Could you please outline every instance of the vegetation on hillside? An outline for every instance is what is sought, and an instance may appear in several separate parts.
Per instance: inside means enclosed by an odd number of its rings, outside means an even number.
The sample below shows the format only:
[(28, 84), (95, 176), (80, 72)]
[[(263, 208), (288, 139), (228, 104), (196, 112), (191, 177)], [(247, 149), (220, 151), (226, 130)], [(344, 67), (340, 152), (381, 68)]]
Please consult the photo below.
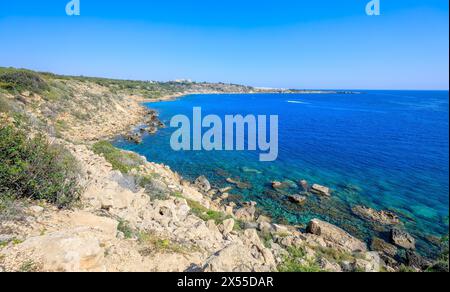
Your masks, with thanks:
[(21, 129), (2, 119), (0, 126), (0, 199), (3, 206), (7, 200), (24, 198), (29, 199), (43, 200), (55, 204), (61, 208), (70, 206), (78, 199), (79, 191), (79, 187), (77, 181), (79, 171), (75, 160), (71, 154), (61, 146), (51, 144), (41, 135), (37, 135), (33, 137), (27, 137), (26, 133)]
[(306, 253), (303, 248), (299, 247), (298, 248), (294, 247), (289, 247), (287, 250), (287, 255), (284, 256), (282, 263), (278, 267), (278, 272), (323, 272), (319, 265), (314, 261), (307, 259)]
[(114, 170), (118, 170), (125, 174), (143, 164), (142, 158), (138, 155), (134, 153), (122, 151), (113, 146), (110, 142), (106, 141), (101, 141), (94, 144), (92, 148), (95, 154), (103, 156), (112, 166)]
[(16, 92), (28, 91), (35, 93), (41, 93), (50, 89), (46, 81), (37, 73), (31, 71), (25, 70), (16, 70), (10, 69), (8, 70), (4, 69), (0, 71), (0, 87), (9, 91)]

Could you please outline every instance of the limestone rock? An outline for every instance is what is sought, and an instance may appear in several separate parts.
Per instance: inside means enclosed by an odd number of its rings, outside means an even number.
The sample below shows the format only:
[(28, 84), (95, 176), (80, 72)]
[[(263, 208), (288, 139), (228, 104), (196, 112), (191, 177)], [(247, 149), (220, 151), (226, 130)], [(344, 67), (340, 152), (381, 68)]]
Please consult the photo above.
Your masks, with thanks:
[(207, 259), (203, 267), (203, 271), (208, 272), (270, 272), (276, 270), (276, 265), (274, 257), (270, 250), (264, 248), (255, 230), (253, 229), (249, 229), (244, 231), (242, 241), (235, 241)]
[(256, 221), (257, 223), (268, 222), (266, 223), (271, 223), (272, 221), (272, 219), (266, 216), (262, 215), (260, 215)]
[(311, 188), (311, 192), (312, 192), (319, 195), (326, 196), (331, 196), (331, 192), (330, 188), (321, 185), (315, 184), (313, 184)]
[(235, 213), (235, 217), (238, 219), (245, 221), (253, 221), (255, 216), (257, 202), (248, 202), (243, 204), (245, 205), (244, 206), (236, 211)]
[(391, 231), (391, 239), (394, 244), (405, 249), (414, 250), (415, 248), (415, 240), (410, 234), (403, 230), (397, 228), (393, 228)]
[(301, 180), (299, 183), (299, 184), (302, 188), (304, 192), (309, 192), (310, 188), (309, 190), (309, 185), (307, 181), (305, 180)]
[(399, 217), (395, 214), (389, 211), (377, 211), (371, 208), (370, 208), (363, 206), (356, 206), (352, 208), (353, 213), (358, 216), (364, 219), (374, 223), (377, 223), (385, 225), (396, 225), (400, 223), (400, 221)]
[(331, 248), (337, 248), (349, 252), (361, 252), (367, 251), (367, 247), (365, 243), (360, 240), (355, 238), (345, 231), (338, 227), (326, 222), (322, 221), (318, 219), (312, 219), (308, 226), (307, 232), (321, 237)]
[(431, 266), (432, 264), (430, 261), (424, 258), (415, 252), (411, 251), (407, 251), (406, 255), (406, 259), (408, 266), (420, 269), (421, 270), (425, 270)]
[(397, 247), (391, 244), (390, 244), (379, 238), (376, 237), (372, 239), (371, 249), (375, 251), (381, 252), (391, 257), (394, 257), (397, 253), (398, 250)]
[(15, 247), (19, 251), (18, 254), (26, 257), (26, 260), (31, 261), (40, 267), (38, 268), (43, 271), (56, 272), (62, 271), (65, 272), (79, 272), (106, 271), (104, 259), (104, 251), (100, 246), (100, 242), (86, 229), (69, 231), (62, 231), (42, 236), (29, 238), (24, 242)]
[(207, 192), (211, 190), (211, 186), (209, 181), (208, 180), (205, 176), (201, 176), (197, 178), (194, 183), (199, 189), (201, 191), (206, 193)]
[(373, 273), (380, 272), (381, 264), (381, 260), (379, 254), (376, 252), (368, 252), (364, 254), (362, 258), (357, 257), (355, 260), (355, 269), (361, 271), (368, 272), (368, 273), (372, 272)]
[(234, 219), (231, 218), (229, 219), (224, 220), (222, 224), (220, 229), (221, 229), (223, 234), (225, 235), (229, 234), (233, 230), (235, 223)]
[(306, 203), (307, 199), (305, 196), (297, 195), (293, 195), (289, 196), (289, 198), (290, 201), (299, 205), (304, 205)]
[(342, 272), (342, 268), (341, 267), (338, 263), (332, 262), (324, 258), (320, 258), (319, 261), (319, 265), (322, 270), (329, 272), (335, 272), (337, 273)]

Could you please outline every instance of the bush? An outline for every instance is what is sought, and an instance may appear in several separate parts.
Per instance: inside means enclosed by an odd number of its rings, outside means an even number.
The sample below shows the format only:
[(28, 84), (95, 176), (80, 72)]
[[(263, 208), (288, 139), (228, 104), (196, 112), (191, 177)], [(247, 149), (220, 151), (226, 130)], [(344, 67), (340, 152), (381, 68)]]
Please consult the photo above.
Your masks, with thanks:
[(10, 112), (12, 108), (8, 100), (2, 96), (1, 97), (1, 93), (0, 96), (0, 113), (6, 113)]
[(312, 261), (306, 260), (306, 256), (305, 251), (301, 248), (297, 248), (291, 247), (287, 249), (288, 255), (283, 258), (283, 262), (278, 266), (278, 271), (281, 272), (323, 272), (323, 270), (318, 266), (316, 262)]
[(95, 154), (104, 156), (107, 161), (111, 164), (114, 170), (118, 170), (125, 174), (134, 169), (140, 166), (143, 162), (141, 158), (137, 154), (129, 152), (125, 152), (118, 149), (113, 146), (110, 142), (104, 141), (100, 141), (93, 145), (93, 150)]
[(46, 201), (55, 204), (61, 208), (68, 207), (78, 199), (79, 191), (79, 186), (77, 181), (78, 173), (78, 169), (75, 159), (63, 147), (49, 144), (45, 138), (39, 135), (33, 138), (27, 138), (26, 134), (12, 125), (2, 124), (0, 127), (0, 196), (3, 198), (9, 197), (18, 198), (26, 198)]
[(22, 70), (15, 71), (11, 71), (4, 73), (0, 75), (0, 87), (4, 88), (8, 90), (23, 91), (27, 90), (31, 92), (38, 93), (49, 90), (49, 87), (45, 80), (41, 78), (39, 74), (28, 71)]

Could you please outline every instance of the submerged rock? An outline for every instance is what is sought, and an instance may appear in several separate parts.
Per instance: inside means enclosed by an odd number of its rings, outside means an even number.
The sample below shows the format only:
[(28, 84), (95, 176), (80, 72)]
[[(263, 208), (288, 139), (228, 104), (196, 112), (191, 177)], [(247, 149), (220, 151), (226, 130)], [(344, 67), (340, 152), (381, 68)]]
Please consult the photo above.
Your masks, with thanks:
[(272, 188), (277, 189), (283, 188), (284, 187), (282, 183), (278, 181), (276, 181), (272, 182)]
[(395, 225), (400, 224), (400, 220), (398, 216), (395, 214), (389, 211), (377, 211), (371, 208), (363, 206), (356, 206), (352, 208), (353, 213), (361, 218), (374, 223), (377, 223), (385, 225)]
[(394, 244), (405, 249), (414, 250), (415, 248), (415, 240), (410, 234), (403, 230), (401, 230), (397, 228), (393, 228), (391, 231), (391, 239)]
[(297, 195), (293, 195), (289, 196), (289, 198), (290, 201), (299, 205), (304, 205), (306, 203), (307, 199), (305, 196)]
[(242, 170), (243, 172), (248, 173), (261, 174), (262, 172), (256, 169), (254, 169), (247, 167), (243, 167)]
[(328, 196), (328, 197), (331, 196), (331, 189), (327, 187), (321, 185), (315, 184), (313, 184), (311, 188), (311, 192), (312, 192), (319, 195)]
[(302, 191), (309, 192), (310, 190), (309, 185), (307, 181), (305, 180), (301, 180), (299, 183), (300, 187), (304, 190)]
[(136, 144), (141, 144), (142, 142), (142, 137), (140, 133), (128, 133), (130, 134), (125, 134), (124, 137), (127, 140), (132, 142)]
[(271, 184), (273, 189), (278, 190), (290, 188), (295, 188), (296, 186), (296, 184), (294, 182), (290, 181), (282, 181), (284, 182), (277, 181), (273, 181)]
[(232, 190), (234, 189), (231, 187), (225, 187), (218, 190), (220, 191), (218, 192), (223, 193), (227, 193), (231, 191)]
[(384, 253), (389, 256), (391, 257), (395, 257), (397, 253), (398, 250), (396, 246), (393, 245), (388, 243), (381, 239), (376, 237), (375, 236), (372, 240), (371, 248), (372, 250)]
[(251, 189), (252, 186), (248, 183), (237, 180), (235, 180), (231, 178), (227, 178), (226, 181), (231, 184), (235, 185), (237, 188), (242, 189)]

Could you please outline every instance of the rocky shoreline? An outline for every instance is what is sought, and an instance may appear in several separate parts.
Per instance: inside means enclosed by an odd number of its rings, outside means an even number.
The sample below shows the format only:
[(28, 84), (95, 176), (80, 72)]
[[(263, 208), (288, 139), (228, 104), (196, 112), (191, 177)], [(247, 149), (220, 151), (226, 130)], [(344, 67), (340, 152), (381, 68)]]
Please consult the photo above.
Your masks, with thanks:
[[(414, 252), (414, 239), (402, 230), (401, 225), (393, 225), (390, 244), (382, 239), (374, 240), (371, 246), (338, 227), (318, 219), (311, 220), (306, 229), (274, 222), (271, 218), (259, 214), (256, 202), (233, 202), (230, 198), (231, 188), (242, 190), (252, 188), (249, 183), (230, 177), (226, 179), (230, 187), (214, 186), (205, 175), (189, 182), (165, 165), (150, 162), (133, 152), (114, 150), (114, 161), (108, 160), (108, 156), (92, 150), (98, 141), (123, 135), (136, 142), (140, 140), (134, 133), (153, 133), (162, 125), (156, 112), (145, 108), (141, 103), (151, 101), (141, 96), (128, 94), (116, 96), (106, 86), (73, 80), (63, 80), (60, 86), (72, 91), (73, 97), (60, 109), (53, 109), (54, 104), (35, 94), (22, 93), (30, 100), (20, 106), (31, 120), (39, 120), (51, 129), (57, 128), (58, 136), (51, 130), (46, 134), (50, 142), (63, 146), (73, 155), (80, 167), (79, 180), (82, 187), (79, 204), (70, 209), (62, 210), (42, 201), (24, 201), (22, 210), (14, 216), (0, 221), (0, 271), (88, 271), (138, 271), (279, 272), (305, 271), (360, 272), (401, 271), (406, 264), (415, 271), (425, 270), (431, 263)], [(298, 183), (305, 193), (291, 194), (292, 204), (302, 204), (310, 193), (327, 198), (333, 195), (329, 188), (302, 180)], [(395, 223), (396, 217), (392, 214), (361, 207), (353, 210), (365, 218), (377, 222)], [(282, 191), (288, 182), (272, 182), (274, 191)], [(195, 92), (191, 91), (168, 96), (159, 99), (167, 100)], [(96, 112), (93, 116), (76, 112), (78, 108)], [(127, 166), (120, 171), (114, 166), (117, 161)], [(14, 95), (6, 94), (7, 100), (15, 100)], [(397, 257), (400, 250), (405, 251), (405, 257)], [(210, 89), (199, 93), (211, 93)]]

